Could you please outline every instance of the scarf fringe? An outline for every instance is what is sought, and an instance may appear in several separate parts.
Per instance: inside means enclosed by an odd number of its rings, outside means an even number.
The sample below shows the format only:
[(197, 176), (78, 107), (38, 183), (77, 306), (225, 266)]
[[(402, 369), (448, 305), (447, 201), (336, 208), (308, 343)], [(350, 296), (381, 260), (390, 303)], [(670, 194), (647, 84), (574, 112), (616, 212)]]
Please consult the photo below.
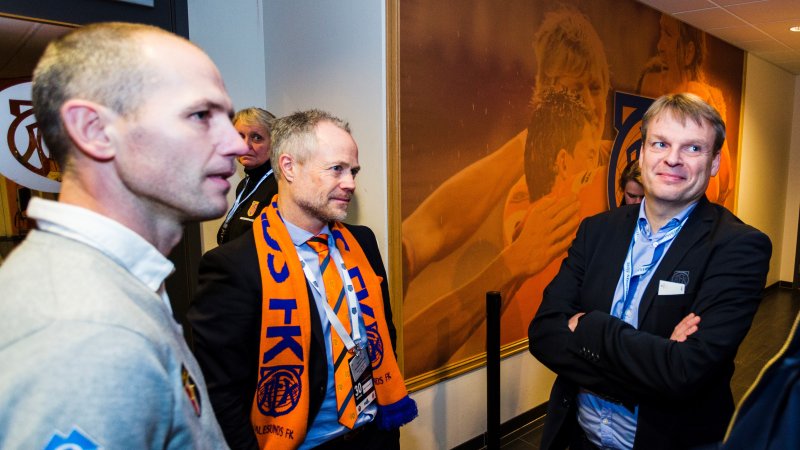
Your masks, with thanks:
[(376, 423), (379, 429), (384, 430), (394, 430), (410, 422), (418, 416), (418, 410), (415, 401), (408, 396), (406, 396), (394, 403), (389, 405), (378, 405), (378, 410), (376, 418)]

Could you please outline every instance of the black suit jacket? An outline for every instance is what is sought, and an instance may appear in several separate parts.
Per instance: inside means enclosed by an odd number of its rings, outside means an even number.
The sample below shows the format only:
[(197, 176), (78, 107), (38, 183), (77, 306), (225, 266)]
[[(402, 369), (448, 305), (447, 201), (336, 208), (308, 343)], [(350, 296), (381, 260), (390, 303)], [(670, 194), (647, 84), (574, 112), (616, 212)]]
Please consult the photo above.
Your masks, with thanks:
[[(199, 288), (187, 314), (192, 330), (193, 349), (205, 377), (212, 406), (228, 443), (234, 449), (257, 449), (258, 445), (249, 419), (257, 383), (261, 324), (262, 286), (253, 231), (207, 252), (200, 261)], [(310, 286), (306, 283), (310, 305), (312, 335), (309, 366), (310, 400), (308, 423), (309, 428), (323, 401), (327, 379), (327, 363), (323, 333), (318, 312)], [(381, 286), (387, 323), (393, 350), (396, 342), (396, 331), (392, 319), (387, 278), (375, 236), (369, 228), (363, 226), (345, 225), (363, 249), (375, 273), (383, 279)]]
[[(767, 236), (742, 222), (723, 207), (709, 202), (703, 197), (662, 259), (644, 293), (640, 304), (638, 329), (608, 314), (638, 216), (638, 205), (625, 206), (584, 220), (558, 274), (545, 290), (542, 303), (529, 328), (530, 352), (558, 375), (552, 390), (541, 448), (564, 448), (579, 429), (575, 417), (575, 397), (580, 387), (630, 406), (639, 405), (638, 426), (634, 444), (637, 449), (680, 449), (721, 440), (733, 410), (733, 402), (729, 384), (734, 368), (733, 360), (739, 345), (748, 331), (762, 295), (771, 253), (771, 245)], [(682, 343), (669, 340), (674, 327), (691, 311), (700, 316), (699, 330)], [(671, 281), (676, 276), (689, 278), (683, 295), (659, 295), (659, 280)], [(586, 312), (573, 333), (567, 327), (568, 319), (578, 312)]]
[[(278, 192), (276, 176), (271, 173), (253, 192), (253, 189), (263, 175), (272, 169), (268, 160), (264, 165), (252, 170), (245, 170), (247, 177), (239, 182), (235, 190), (237, 198), (245, 187), (252, 192), (245, 201), (241, 201), (229, 220), (221, 225), (217, 234), (217, 243), (221, 245), (229, 242), (244, 234), (250, 233), (254, 220), (260, 212)], [(259, 202), (254, 208), (253, 202)]]

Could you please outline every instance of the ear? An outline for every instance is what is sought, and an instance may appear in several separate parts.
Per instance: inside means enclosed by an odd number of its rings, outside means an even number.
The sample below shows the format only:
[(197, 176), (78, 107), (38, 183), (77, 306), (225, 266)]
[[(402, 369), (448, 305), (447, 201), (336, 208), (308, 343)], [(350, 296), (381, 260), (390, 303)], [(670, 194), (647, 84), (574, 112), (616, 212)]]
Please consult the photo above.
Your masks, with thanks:
[(690, 42), (685, 45), (684, 51), (684, 62), (683, 60), (684, 67), (688, 67), (694, 61), (696, 52), (695, 42)]
[(710, 175), (712, 176), (716, 176), (719, 170), (720, 166), (720, 162), (722, 150), (720, 150), (714, 157), (712, 161), (711, 167), (711, 171)]
[(555, 168), (557, 176), (564, 176), (567, 170), (567, 163), (566, 159), (568, 155), (566, 149), (561, 148), (558, 152), (556, 156), (555, 163)]
[(116, 149), (109, 137), (107, 128), (115, 114), (107, 108), (94, 102), (77, 99), (70, 99), (63, 104), (60, 110), (62, 121), (67, 132), (76, 148), (89, 157), (96, 160), (105, 161), (112, 159), (115, 155)]
[(297, 166), (292, 156), (285, 153), (281, 154), (278, 160), (278, 164), (280, 168), (282, 176), (287, 182), (292, 183), (296, 175), (295, 173)]

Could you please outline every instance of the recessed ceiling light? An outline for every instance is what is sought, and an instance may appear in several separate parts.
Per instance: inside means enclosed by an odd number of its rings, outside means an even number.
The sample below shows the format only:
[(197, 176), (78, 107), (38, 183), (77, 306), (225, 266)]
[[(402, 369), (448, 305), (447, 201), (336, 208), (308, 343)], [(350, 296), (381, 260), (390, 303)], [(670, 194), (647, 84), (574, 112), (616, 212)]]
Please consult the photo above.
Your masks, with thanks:
[(793, 32), (800, 32), (800, 26), (793, 26), (788, 29)]

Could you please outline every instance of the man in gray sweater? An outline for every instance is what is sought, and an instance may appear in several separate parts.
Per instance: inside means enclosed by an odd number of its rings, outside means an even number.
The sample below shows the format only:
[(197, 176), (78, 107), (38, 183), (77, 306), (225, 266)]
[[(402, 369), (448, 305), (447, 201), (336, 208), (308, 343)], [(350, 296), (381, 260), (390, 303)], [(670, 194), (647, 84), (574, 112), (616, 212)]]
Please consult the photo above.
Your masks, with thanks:
[(227, 448), (208, 399), (201, 371), (183, 339), (181, 327), (173, 320), (163, 281), (175, 268), (165, 256), (180, 241), (184, 222), (217, 218), (227, 210), (228, 177), (234, 173), (233, 159), (248, 150), (231, 124), (232, 106), (217, 68), (199, 48), (182, 38), (154, 27), (117, 23), (87, 25), (51, 42), (34, 72), (32, 94), (35, 115), (52, 157), (62, 168), (63, 178), (58, 202), (33, 199), (27, 213), (38, 225), (0, 268), (0, 448)]

